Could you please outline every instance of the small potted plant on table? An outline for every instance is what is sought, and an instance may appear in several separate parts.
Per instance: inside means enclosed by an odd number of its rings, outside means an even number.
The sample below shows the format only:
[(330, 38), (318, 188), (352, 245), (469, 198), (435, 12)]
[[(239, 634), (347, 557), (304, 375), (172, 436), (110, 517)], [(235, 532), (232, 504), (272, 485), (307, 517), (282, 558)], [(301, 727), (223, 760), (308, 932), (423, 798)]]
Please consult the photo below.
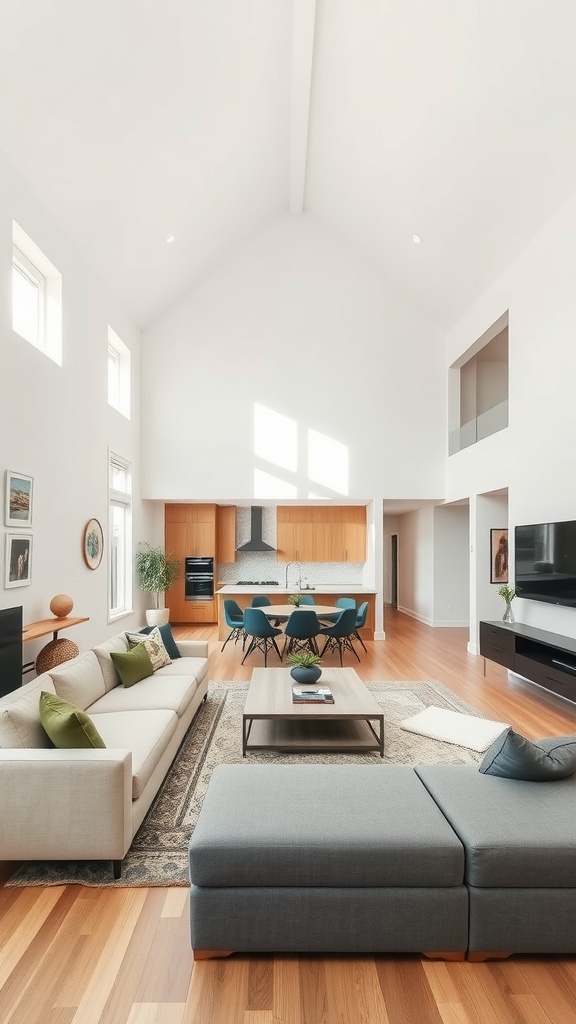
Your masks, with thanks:
[(499, 588), (497, 592), (505, 601), (505, 608), (503, 616), (503, 621), (505, 622), (514, 623), (515, 620), (512, 608), (512, 601), (516, 595), (516, 590), (506, 585), (504, 585)]
[(286, 662), (293, 666), (290, 671), (292, 678), (297, 682), (301, 684), (308, 684), (316, 682), (321, 677), (321, 656), (309, 650), (292, 653), (286, 656)]

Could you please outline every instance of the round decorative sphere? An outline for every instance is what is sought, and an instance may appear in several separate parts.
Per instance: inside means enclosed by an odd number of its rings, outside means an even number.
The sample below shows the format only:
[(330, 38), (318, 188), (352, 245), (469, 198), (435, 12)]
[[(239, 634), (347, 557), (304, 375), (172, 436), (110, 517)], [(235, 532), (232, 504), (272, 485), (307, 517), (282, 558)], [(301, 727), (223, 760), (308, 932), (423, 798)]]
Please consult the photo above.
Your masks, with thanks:
[(66, 617), (71, 611), (73, 607), (73, 602), (72, 598), (64, 594), (57, 594), (52, 599), (49, 606), (52, 613), (57, 617)]

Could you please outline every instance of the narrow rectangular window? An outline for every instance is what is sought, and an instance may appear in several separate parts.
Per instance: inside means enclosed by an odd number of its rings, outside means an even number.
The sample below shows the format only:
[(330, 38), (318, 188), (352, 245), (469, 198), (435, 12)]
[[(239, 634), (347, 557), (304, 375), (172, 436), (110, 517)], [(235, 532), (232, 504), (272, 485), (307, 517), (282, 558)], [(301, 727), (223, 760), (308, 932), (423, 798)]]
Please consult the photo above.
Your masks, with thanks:
[(131, 403), (130, 366), (130, 351), (109, 325), (108, 330), (108, 404), (114, 408), (129, 419)]
[(110, 582), (109, 601), (109, 618), (113, 619), (131, 611), (132, 596), (132, 475), (130, 463), (111, 452), (109, 458), (109, 578)]
[(15, 332), (58, 364), (62, 366), (62, 276), (35, 243), (14, 221), (12, 235), (12, 327)]

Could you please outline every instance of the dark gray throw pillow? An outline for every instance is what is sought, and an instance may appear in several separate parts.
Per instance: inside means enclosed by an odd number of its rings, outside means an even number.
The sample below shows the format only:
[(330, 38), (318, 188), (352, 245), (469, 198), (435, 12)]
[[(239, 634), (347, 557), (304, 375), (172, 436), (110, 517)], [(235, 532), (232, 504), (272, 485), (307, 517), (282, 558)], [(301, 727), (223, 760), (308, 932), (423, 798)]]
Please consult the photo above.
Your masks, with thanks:
[(170, 622), (159, 627), (149, 626), (145, 627), (138, 632), (148, 635), (154, 628), (159, 628), (162, 639), (167, 652), (171, 660), (179, 659), (181, 655), (174, 639), (171, 629)]
[(563, 779), (576, 773), (576, 736), (562, 736), (530, 741), (510, 728), (499, 736), (488, 749), (479, 767), (481, 773), (512, 779), (527, 781), (547, 781)]

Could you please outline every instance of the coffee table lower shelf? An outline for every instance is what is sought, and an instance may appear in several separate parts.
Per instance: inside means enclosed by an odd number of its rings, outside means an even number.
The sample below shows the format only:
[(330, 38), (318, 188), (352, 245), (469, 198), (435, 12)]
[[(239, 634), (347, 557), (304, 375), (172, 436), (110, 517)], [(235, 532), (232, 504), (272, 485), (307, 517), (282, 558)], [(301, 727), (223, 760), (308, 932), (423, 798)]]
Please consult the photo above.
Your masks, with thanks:
[(365, 718), (353, 719), (316, 719), (254, 718), (243, 714), (243, 757), (250, 751), (261, 750), (276, 750), (282, 752), (309, 753), (337, 752), (346, 753), (377, 751), (384, 757), (384, 727), (383, 716), (377, 716), (374, 720), (379, 729), (374, 728), (371, 721)]

